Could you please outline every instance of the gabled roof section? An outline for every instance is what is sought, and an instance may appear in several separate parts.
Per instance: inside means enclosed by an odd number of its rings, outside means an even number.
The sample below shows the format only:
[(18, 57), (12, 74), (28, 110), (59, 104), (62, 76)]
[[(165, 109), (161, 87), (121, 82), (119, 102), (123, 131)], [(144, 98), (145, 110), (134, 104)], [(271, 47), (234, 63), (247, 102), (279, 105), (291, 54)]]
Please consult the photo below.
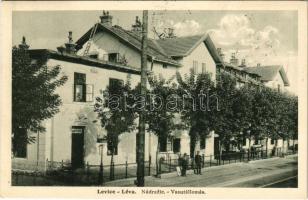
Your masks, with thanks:
[(184, 37), (170, 38), (156, 40), (157, 42), (168, 56), (175, 57), (183, 57), (187, 56), (197, 47), (203, 42), (206, 46), (210, 54), (218, 66), (223, 66), (223, 62), (217, 51), (217, 50), (212, 40), (208, 34), (203, 34), (201, 35), (197, 35)]
[(280, 74), (285, 86), (289, 86), (289, 81), (287, 77), (286, 73), (284, 69), (281, 65), (272, 65), (270, 66), (262, 66), (250, 67), (244, 68), (247, 72), (252, 73), (254, 73), (259, 75), (261, 76), (260, 80), (265, 82), (274, 80), (278, 73)]
[(201, 42), (205, 40), (206, 36), (207, 35), (193, 35), (195, 36), (180, 37), (168, 38), (160, 39), (156, 40), (157, 42), (166, 53), (169, 56), (186, 56), (190, 54), (193, 49), (197, 47)]
[[(125, 43), (140, 51), (141, 51), (141, 39), (142, 41), (141, 35), (134, 33), (135, 32), (125, 30), (119, 26), (110, 26), (99, 23), (98, 22), (98, 26), (96, 32), (105, 31), (107, 31), (115, 36)], [(182, 65), (173, 60), (165, 54), (165, 53), (162, 48), (160, 48), (156, 41), (152, 40), (153, 39), (148, 39), (148, 55), (150, 56), (155, 60), (159, 62), (167, 63), (171, 65), (177, 66), (181, 66)], [(81, 38), (77, 40), (76, 45), (77, 43), (77, 49), (80, 49), (89, 39), (91, 32), (92, 28), (85, 33)]]

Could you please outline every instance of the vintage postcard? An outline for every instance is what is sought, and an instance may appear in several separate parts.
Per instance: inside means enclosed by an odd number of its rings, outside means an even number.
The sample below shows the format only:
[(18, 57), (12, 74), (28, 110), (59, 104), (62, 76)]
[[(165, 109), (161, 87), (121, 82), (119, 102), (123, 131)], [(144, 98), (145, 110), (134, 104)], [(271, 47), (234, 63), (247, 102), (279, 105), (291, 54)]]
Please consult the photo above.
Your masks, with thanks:
[(305, 199), (307, 193), (307, 2), (264, 2), (260, 1), (238, 2), (200, 2), (173, 1), (155, 2), (44, 2), (1, 2), (1, 32), (1, 82), (0, 196), (11, 197), (43, 197), (116, 198), (143, 199), (148, 198), (167, 199), (186, 198), (210, 199), (219, 198), (290, 198)]

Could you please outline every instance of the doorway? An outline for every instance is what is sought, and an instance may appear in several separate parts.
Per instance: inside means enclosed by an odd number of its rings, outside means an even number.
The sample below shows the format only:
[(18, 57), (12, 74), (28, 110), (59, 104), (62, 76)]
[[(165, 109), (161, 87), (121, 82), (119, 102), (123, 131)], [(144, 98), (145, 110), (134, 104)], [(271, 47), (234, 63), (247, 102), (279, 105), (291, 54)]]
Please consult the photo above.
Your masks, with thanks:
[(71, 159), (72, 169), (81, 168), (84, 166), (84, 133), (85, 127), (83, 126), (73, 126), (72, 129), (72, 144), (71, 155)]

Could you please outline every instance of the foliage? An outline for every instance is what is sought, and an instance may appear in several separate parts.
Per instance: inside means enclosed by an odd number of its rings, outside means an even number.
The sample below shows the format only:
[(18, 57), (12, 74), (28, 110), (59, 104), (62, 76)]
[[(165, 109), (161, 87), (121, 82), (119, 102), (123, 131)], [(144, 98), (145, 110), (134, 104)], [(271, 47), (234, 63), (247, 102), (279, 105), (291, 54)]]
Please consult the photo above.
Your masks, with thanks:
[(58, 77), (61, 71), (60, 66), (50, 67), (46, 65), (46, 58), (39, 59), (34, 62), (31, 59), (29, 54), (28, 47), (25, 43), (25, 38), (23, 44), (18, 47), (13, 47), (12, 52), (12, 129), (13, 135), (12, 139), (13, 149), (17, 149), (19, 145), (17, 144), (34, 142), (35, 139), (27, 135), (27, 130), (35, 132), (44, 132), (46, 128), (42, 125), (42, 121), (51, 118), (59, 111), (59, 107), (61, 104), (61, 100), (59, 95), (55, 93), (55, 90), (66, 82), (67, 78), (66, 76)]
[(127, 96), (131, 95), (135, 92), (131, 87), (131, 83), (129, 79), (125, 84), (117, 84), (109, 85), (106, 90), (102, 92), (102, 97), (96, 97), (96, 102), (94, 106), (94, 110), (97, 114), (100, 121), (101, 126), (106, 129), (107, 133), (107, 141), (111, 142), (112, 150), (112, 155), (113, 155), (118, 142), (118, 137), (123, 133), (132, 131), (136, 129), (135, 119), (137, 118), (137, 114), (134, 109), (134, 102), (132, 98), (127, 98)]
[[(210, 95), (214, 88), (214, 83), (211, 79), (211, 75), (208, 73), (195, 74), (193, 70), (191, 70), (189, 75), (185, 75), (183, 79), (179, 73), (177, 73), (177, 77), (178, 87), (177, 93), (181, 98), (182, 109), (180, 109), (181, 118), (183, 123), (183, 128), (189, 129), (190, 143), (190, 156), (193, 157), (196, 143), (199, 138), (203, 138), (210, 133), (210, 130), (213, 130), (212, 123), (212, 118), (210, 114), (210, 110), (207, 103), (212, 97)], [(217, 99), (214, 97), (215, 101)]]
[(160, 76), (158, 77), (153, 75), (148, 77), (149, 84), (150, 86), (147, 92), (149, 94), (147, 99), (148, 105), (147, 103), (146, 122), (148, 126), (147, 130), (153, 133), (158, 136), (158, 147), (162, 141), (167, 139), (171, 137), (171, 133), (178, 127), (175, 117), (176, 113), (168, 103), (169, 100), (172, 100), (173, 96), (176, 92), (176, 86), (172, 82), (173, 78), (167, 80)]

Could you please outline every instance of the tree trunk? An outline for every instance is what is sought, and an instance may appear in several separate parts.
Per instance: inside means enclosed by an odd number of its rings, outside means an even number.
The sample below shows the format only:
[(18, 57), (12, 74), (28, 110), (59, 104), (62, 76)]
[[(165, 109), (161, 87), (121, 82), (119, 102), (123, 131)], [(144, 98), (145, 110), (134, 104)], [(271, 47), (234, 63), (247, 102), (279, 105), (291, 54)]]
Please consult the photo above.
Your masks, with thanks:
[(190, 157), (193, 158), (194, 158), (195, 147), (196, 145), (196, 141), (195, 137), (191, 136), (190, 139)]
[(220, 138), (219, 140), (219, 166), (221, 164), (222, 156), (222, 149), (221, 144), (222, 142)]
[(158, 157), (160, 145), (159, 138), (158, 141), (156, 151), (156, 176), (160, 175), (159, 174), (159, 162)]
[(292, 140), (293, 145), (292, 143), (293, 149), (293, 153), (295, 153), (295, 137), (293, 137), (293, 142)]

